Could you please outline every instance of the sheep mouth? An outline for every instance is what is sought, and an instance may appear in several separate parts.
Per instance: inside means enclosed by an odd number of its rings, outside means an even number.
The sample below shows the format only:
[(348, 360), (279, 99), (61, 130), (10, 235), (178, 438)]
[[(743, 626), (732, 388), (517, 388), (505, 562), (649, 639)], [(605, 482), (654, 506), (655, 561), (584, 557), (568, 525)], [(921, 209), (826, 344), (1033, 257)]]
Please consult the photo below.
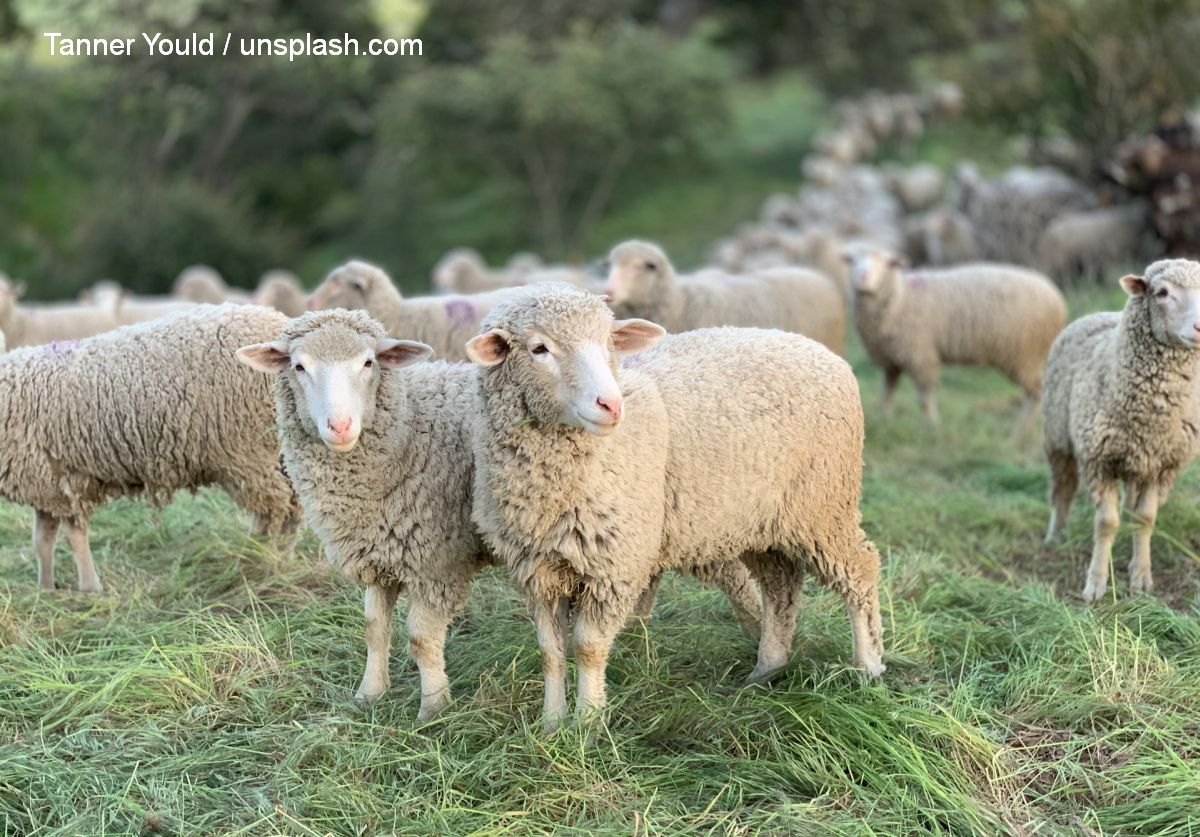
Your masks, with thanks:
[(344, 441), (334, 441), (323, 437), (323, 441), (328, 448), (339, 453), (348, 453), (356, 447), (359, 440), (358, 437)]

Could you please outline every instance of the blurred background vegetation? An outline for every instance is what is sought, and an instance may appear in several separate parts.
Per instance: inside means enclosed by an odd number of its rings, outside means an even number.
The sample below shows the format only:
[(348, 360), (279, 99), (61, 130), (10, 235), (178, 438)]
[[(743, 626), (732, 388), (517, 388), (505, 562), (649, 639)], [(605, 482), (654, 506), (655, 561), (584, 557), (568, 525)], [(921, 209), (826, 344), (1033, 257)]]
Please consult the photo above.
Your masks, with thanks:
[[(468, 243), (494, 261), (527, 249), (551, 259), (587, 260), (630, 234), (658, 238), (687, 265), (700, 259), (707, 244), (753, 214), (766, 192), (796, 186), (799, 160), (837, 97), (871, 89), (912, 89), (940, 77), (957, 80), (968, 93), (970, 120), (919, 152), (930, 159), (1003, 160), (1012, 138), (1070, 136), (1085, 143), (1098, 161), (1130, 131), (1146, 130), (1191, 106), (1200, 92), (1200, 66), (1191, 56), (1200, 35), (1200, 0), (843, 0), (508, 0), (502, 4), (463, 0), (0, 0), (0, 270), (27, 280), (33, 297), (65, 296), (105, 276), (140, 291), (162, 291), (187, 263), (211, 263), (234, 285), (251, 286), (267, 267), (289, 266), (311, 283), (332, 264), (354, 254), (384, 263), (407, 289), (426, 289), (430, 267), (447, 248)], [(425, 54), (418, 58), (153, 58), (50, 58), (43, 31), (79, 36), (126, 37), (148, 32), (288, 36), (421, 37)]]

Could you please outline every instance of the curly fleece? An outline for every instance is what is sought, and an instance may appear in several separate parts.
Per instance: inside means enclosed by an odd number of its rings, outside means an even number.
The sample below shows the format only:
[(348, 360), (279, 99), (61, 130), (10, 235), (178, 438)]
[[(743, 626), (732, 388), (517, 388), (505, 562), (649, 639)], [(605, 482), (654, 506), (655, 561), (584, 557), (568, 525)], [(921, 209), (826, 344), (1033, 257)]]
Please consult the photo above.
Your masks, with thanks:
[(240, 346), (274, 338), (287, 320), (266, 308), (228, 306), (202, 307), (158, 321), (120, 329), (91, 338), (15, 350), (0, 359), (0, 491), (6, 500), (32, 507), (56, 518), (86, 520), (98, 506), (113, 498), (142, 495), (156, 503), (166, 502), (174, 491), (212, 484), (220, 486), (256, 518), (255, 530), (267, 533), (286, 531), (299, 517), (294, 495), (280, 468), (278, 448), (272, 433), (273, 416), (268, 382), (238, 363), (233, 355)]

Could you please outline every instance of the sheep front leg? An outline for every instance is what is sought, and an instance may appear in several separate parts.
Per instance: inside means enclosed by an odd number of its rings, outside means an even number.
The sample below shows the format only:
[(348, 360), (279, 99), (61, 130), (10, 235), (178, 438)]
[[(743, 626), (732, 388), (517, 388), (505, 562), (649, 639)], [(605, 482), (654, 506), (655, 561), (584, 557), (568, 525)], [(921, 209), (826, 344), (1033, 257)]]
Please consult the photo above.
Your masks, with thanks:
[(1095, 505), (1093, 551), (1083, 595), (1085, 601), (1094, 602), (1104, 595), (1107, 587), (1112, 548), (1120, 522), (1117, 485), (1113, 484), (1093, 488), (1093, 501)]
[(901, 369), (897, 367), (886, 367), (883, 371), (883, 391), (880, 409), (881, 414), (883, 418), (887, 419), (891, 418), (893, 411), (893, 400), (899, 381), (901, 374)]
[(1136, 492), (1131, 492), (1130, 499), (1135, 518), (1135, 528), (1133, 538), (1133, 550), (1130, 568), (1130, 591), (1135, 592), (1151, 592), (1153, 585), (1151, 567), (1151, 538), (1156, 518), (1159, 496), (1158, 485), (1141, 485)]
[(1078, 487), (1078, 471), (1076, 459), (1070, 453), (1056, 452), (1047, 453), (1050, 469), (1050, 496), (1051, 515), (1044, 543), (1048, 545), (1058, 540), (1065, 529), (1069, 515), (1071, 505)]
[(547, 601), (533, 600), (531, 609), (542, 659), (544, 682), (543, 724), (547, 732), (556, 730), (567, 715), (566, 688), (566, 662), (565, 647), (566, 627), (569, 603), (566, 597)]
[(576, 620), (574, 643), (577, 666), (578, 686), (576, 714), (581, 723), (601, 718), (607, 701), (606, 684), (607, 659), (616, 636), (624, 620), (624, 613), (633, 605), (631, 600), (626, 607), (617, 594), (615, 605), (598, 606), (594, 600), (581, 607)]
[(451, 612), (444, 608), (432, 607), (428, 602), (415, 599), (410, 603), (407, 621), (410, 654), (416, 663), (420, 672), (421, 690), (420, 708), (417, 719), (422, 722), (429, 721), (442, 711), (450, 702), (450, 687), (445, 670), (444, 649), (445, 638), (452, 616)]
[(376, 701), (386, 690), (389, 684), (389, 660), (392, 620), (400, 585), (369, 585), (364, 593), (365, 636), (367, 647), (366, 669), (354, 699), (369, 705)]
[(60, 523), (59, 519), (38, 510), (35, 515), (35, 520), (33, 534), (33, 543), (38, 561), (38, 585), (45, 589), (54, 589), (54, 547)]
[(84, 518), (68, 519), (67, 539), (73, 553), (77, 571), (78, 589), (82, 592), (100, 592), (102, 588), (94, 563), (90, 548), (90, 529), (88, 519)]
[(931, 359), (925, 359), (915, 368), (911, 372), (917, 387), (923, 412), (930, 424), (936, 427), (940, 421), (937, 399), (937, 391), (939, 376), (939, 365), (936, 357)]

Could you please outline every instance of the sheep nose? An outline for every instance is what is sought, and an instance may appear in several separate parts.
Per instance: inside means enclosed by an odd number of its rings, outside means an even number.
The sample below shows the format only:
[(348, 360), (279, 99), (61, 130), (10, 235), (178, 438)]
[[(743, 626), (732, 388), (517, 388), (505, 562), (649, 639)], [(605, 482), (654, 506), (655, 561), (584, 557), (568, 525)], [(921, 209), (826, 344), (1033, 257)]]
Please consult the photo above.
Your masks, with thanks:
[(615, 421), (620, 419), (623, 405), (621, 397), (617, 396), (601, 396), (596, 399), (596, 404), (604, 413)]
[(347, 417), (338, 419), (328, 419), (327, 424), (330, 430), (338, 437), (345, 437), (349, 432), (352, 422), (351, 418)]

